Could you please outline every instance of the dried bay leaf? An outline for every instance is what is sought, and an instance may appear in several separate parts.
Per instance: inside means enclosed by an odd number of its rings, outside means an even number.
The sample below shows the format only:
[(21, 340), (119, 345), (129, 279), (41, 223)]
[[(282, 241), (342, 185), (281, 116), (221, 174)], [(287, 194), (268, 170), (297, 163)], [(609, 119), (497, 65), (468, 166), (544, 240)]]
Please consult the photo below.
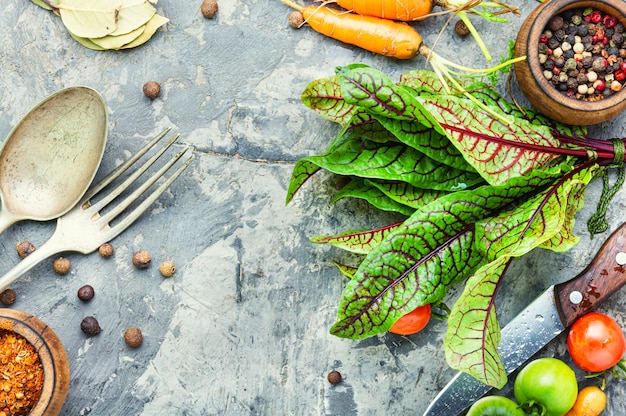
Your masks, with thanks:
[(169, 22), (169, 18), (156, 14), (146, 23), (144, 32), (137, 38), (128, 44), (123, 46), (121, 49), (126, 49), (136, 47), (141, 45), (148, 41), (152, 37), (159, 27)]
[(87, 38), (79, 37), (74, 34), (70, 32), (69, 32), (72, 38), (82, 45), (90, 49), (99, 51), (106, 50), (106, 49), (96, 44), (91, 40)]
[(58, 7), (63, 22), (67, 29), (73, 34), (80, 37), (89, 38), (98, 38), (106, 36), (116, 30), (117, 26), (119, 11), (122, 5), (122, 0), (59, 0)]
[(145, 25), (143, 25), (128, 33), (121, 35), (116, 36), (110, 35), (100, 38), (91, 38), (90, 41), (95, 44), (106, 50), (111, 49), (115, 50), (120, 49), (125, 45), (133, 41), (139, 37), (143, 33), (145, 29)]
[(147, 1), (143, 0), (122, 0), (122, 6), (119, 11), (116, 29), (108, 35), (111, 36), (116, 36), (128, 34), (143, 26), (153, 17), (157, 10)]

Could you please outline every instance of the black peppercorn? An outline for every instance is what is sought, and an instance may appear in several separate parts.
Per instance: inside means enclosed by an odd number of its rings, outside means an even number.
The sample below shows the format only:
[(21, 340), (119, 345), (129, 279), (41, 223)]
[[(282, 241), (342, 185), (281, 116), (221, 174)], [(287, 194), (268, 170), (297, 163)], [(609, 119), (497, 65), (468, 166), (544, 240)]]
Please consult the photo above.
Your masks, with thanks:
[(556, 31), (562, 29), (564, 23), (564, 19), (560, 16), (554, 16), (550, 21), (548, 26), (552, 31)]
[(89, 335), (96, 335), (100, 333), (101, 329), (98, 322), (96, 318), (92, 316), (86, 316), (82, 321), (80, 326), (82, 331), (86, 334)]
[(85, 285), (78, 289), (77, 295), (79, 299), (83, 301), (87, 301), (91, 300), (94, 296), (95, 292), (93, 287), (90, 285)]
[(16, 300), (16, 293), (14, 290), (10, 289), (6, 289), (1, 293), (0, 294), (0, 303), (7, 306), (12, 305)]

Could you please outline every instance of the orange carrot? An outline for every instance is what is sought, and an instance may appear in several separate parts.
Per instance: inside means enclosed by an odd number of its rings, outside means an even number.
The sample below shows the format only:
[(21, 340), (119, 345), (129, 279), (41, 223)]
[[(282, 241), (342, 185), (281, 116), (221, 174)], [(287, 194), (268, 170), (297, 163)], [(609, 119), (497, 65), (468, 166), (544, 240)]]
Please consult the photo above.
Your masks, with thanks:
[(286, 4), (301, 12), (305, 21), (316, 31), (334, 39), (356, 46), (374, 53), (401, 59), (409, 59), (418, 55), (422, 44), (422, 37), (408, 24), (370, 16), (363, 16), (352, 13), (339, 11), (323, 6), (301, 6), (290, 0), (281, 0)]
[(433, 5), (437, 1), (429, 0), (334, 0), (338, 5), (345, 9), (350, 10), (358, 14), (379, 17), (392, 20), (407, 21), (412, 21), (417, 20), (431, 13)]

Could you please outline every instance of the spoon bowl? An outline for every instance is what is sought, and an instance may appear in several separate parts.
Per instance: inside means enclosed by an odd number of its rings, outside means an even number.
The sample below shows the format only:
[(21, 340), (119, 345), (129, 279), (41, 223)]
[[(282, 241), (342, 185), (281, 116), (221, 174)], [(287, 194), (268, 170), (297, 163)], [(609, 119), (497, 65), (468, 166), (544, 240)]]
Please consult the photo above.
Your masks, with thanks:
[(60, 90), (42, 101), (29, 111), (11, 131), (0, 148), (0, 195), (2, 206), (0, 213), (0, 234), (16, 221), (25, 220), (47, 221), (59, 217), (68, 211), (80, 200), (95, 176), (104, 152), (108, 130), (108, 116), (105, 102), (99, 93), (88, 87), (77, 86)]

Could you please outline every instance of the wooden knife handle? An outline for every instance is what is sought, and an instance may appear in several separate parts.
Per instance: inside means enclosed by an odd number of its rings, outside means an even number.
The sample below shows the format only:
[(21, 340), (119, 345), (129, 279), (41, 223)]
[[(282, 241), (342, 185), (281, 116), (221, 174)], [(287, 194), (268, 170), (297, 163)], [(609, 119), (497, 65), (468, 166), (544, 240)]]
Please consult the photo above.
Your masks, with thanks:
[(555, 292), (561, 319), (567, 328), (580, 317), (593, 310), (619, 289), (626, 283), (626, 223), (624, 223), (607, 239), (591, 263), (576, 277), (568, 281), (555, 286)]

